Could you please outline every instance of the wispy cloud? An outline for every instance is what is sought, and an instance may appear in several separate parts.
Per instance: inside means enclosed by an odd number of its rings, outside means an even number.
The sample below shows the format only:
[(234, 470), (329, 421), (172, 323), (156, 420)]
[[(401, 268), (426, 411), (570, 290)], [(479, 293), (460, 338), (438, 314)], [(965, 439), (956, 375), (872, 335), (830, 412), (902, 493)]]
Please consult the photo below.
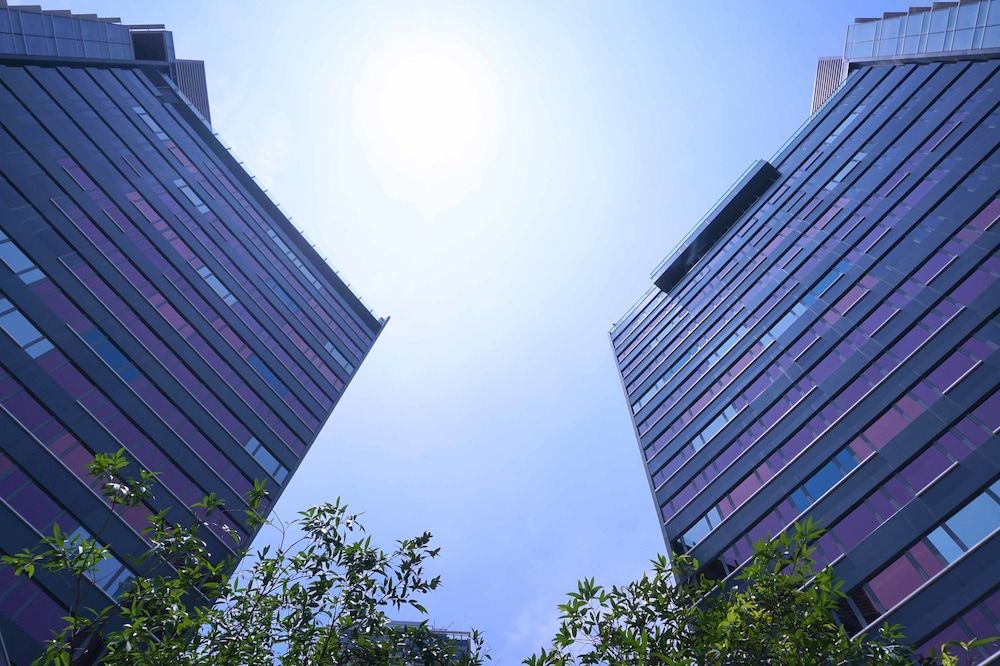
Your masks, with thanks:
[(526, 657), (543, 647), (548, 647), (559, 626), (558, 617), (559, 613), (555, 603), (551, 597), (538, 597), (523, 606), (520, 612), (516, 614), (505, 637), (504, 654), (520, 654)]

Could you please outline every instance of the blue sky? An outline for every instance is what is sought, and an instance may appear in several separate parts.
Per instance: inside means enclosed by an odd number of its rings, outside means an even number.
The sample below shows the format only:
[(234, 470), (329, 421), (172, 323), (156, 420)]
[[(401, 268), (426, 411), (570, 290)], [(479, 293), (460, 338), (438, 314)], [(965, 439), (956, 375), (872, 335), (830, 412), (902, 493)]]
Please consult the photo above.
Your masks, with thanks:
[[(496, 664), (516, 664), (552, 635), (561, 598), (583, 576), (619, 584), (639, 575), (664, 547), (607, 339), (608, 327), (649, 287), (649, 272), (753, 159), (770, 156), (807, 117), (816, 58), (841, 52), (847, 24), (857, 17), (905, 7), (901, 2), (798, 1), (649, 3), (523, 2), (317, 2), (73, 0), (71, 9), (121, 17), (127, 22), (168, 24), (180, 56), (206, 60), (213, 119), (217, 130), (376, 312), (392, 319), (277, 507), (285, 518), (311, 504), (341, 496), (364, 514), (364, 523), (385, 543), (430, 529), (444, 550), (436, 566), (445, 584), (427, 603), (433, 623), (456, 629), (476, 627), (485, 631)], [(444, 79), (420, 68), (444, 68)]]

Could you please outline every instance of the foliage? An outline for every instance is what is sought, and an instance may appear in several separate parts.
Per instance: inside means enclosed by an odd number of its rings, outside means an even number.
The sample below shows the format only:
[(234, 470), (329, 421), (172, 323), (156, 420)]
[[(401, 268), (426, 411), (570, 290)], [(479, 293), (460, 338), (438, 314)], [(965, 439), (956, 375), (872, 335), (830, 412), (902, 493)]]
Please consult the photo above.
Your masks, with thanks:
[[(110, 555), (96, 538), (66, 537), (58, 527), (36, 547), (3, 558), (18, 575), (33, 576), (39, 568), (63, 574), (74, 586), (75, 601), (66, 618), (66, 627), (48, 643), (35, 665), (67, 666), (92, 663), (99, 654), (102, 664), (128, 666), (180, 665), (365, 664), (481, 664), (486, 659), (479, 634), (474, 632), (471, 655), (457, 655), (448, 640), (431, 632), (427, 625), (392, 625), (386, 612), (406, 607), (425, 613), (418, 599), (440, 586), (440, 577), (427, 574), (425, 565), (439, 554), (428, 533), (399, 541), (391, 552), (374, 546), (356, 517), (340, 500), (310, 508), (288, 523), (268, 519), (259, 512), (267, 494), (259, 482), (247, 496), (246, 520), (251, 526), (269, 525), (278, 531), (277, 545), (267, 545), (252, 553), (237, 543), (237, 556), (213, 558), (200, 534), (218, 517), (223, 504), (212, 494), (194, 506), (198, 519), (188, 526), (170, 522), (167, 510), (150, 516), (146, 536), (151, 548), (133, 567), (145, 574), (132, 579), (113, 605), (100, 609), (80, 608), (80, 592), (84, 579), (95, 580), (100, 562)], [(91, 467), (113, 512), (140, 506), (151, 496), (155, 474), (143, 470), (135, 480), (126, 475), (128, 463), (122, 452), (98, 455)]]
[[(652, 572), (623, 587), (604, 588), (591, 579), (582, 580), (560, 608), (560, 625), (550, 647), (523, 661), (529, 666), (558, 666), (612, 664), (680, 666), (707, 665), (779, 664), (793, 666), (848, 664), (909, 665), (922, 662), (902, 640), (900, 627), (883, 626), (873, 635), (852, 637), (833, 619), (838, 604), (845, 596), (830, 567), (816, 570), (811, 544), (823, 534), (809, 519), (789, 534), (756, 545), (754, 555), (731, 587), (697, 575), (698, 563), (687, 556), (675, 556), (672, 563), (663, 555), (652, 562)], [(946, 650), (940, 662), (947, 666), (958, 663)]]

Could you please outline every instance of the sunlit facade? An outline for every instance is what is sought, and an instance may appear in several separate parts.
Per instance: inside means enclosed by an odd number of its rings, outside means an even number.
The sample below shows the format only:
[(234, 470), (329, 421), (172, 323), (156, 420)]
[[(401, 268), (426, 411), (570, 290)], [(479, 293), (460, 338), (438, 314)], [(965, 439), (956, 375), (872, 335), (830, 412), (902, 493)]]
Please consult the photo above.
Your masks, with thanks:
[[(0, 14), (21, 33), (22, 41), (10, 40), (0, 56), (0, 424), (0, 553), (12, 553), (34, 544), (57, 523), (65, 533), (94, 535), (114, 554), (82, 592), (85, 607), (105, 607), (138, 570), (129, 558), (145, 550), (145, 516), (169, 507), (172, 520), (193, 521), (189, 505), (214, 492), (228, 508), (205, 536), (210, 551), (219, 559), (254, 536), (242, 513), (243, 497), (255, 480), (265, 480), (274, 500), (290, 480), (385, 323), (372, 314), (277, 208), (179, 91), (166, 64), (130, 58), (129, 29), (111, 20), (1, 7)], [(42, 572), (33, 579), (15, 578), (6, 566), (0, 570), (0, 657), (28, 664), (61, 621), (74, 591), (65, 580)], [(85, 468), (95, 454), (123, 448), (137, 464), (161, 473), (153, 497), (144, 507), (112, 517)], [(92, 35), (77, 56), (61, 55), (68, 47), (53, 36), (57, 32)], [(37, 42), (22, 40), (35, 29), (43, 33)]]
[(909, 6), (907, 11), (887, 12), (880, 17), (861, 17), (848, 27), (844, 50), (838, 67), (832, 62), (838, 58), (819, 58), (812, 102), (812, 112), (816, 111), (832, 94), (851, 69), (860, 65), (889, 62), (918, 62), (922, 60), (957, 58), (988, 58), (1000, 54), (1000, 0), (962, 0), (937, 2), (927, 6)]
[[(980, 52), (975, 58), (854, 65), (845, 83), (770, 160), (755, 163), (653, 274), (655, 284), (610, 333), (663, 535), (671, 551), (692, 554), (709, 577), (731, 578), (749, 558), (753, 541), (777, 534), (808, 515), (830, 530), (816, 545), (820, 563), (832, 563), (850, 595), (837, 617), (851, 633), (884, 622), (904, 624), (909, 640), (925, 647), (949, 639), (1000, 635), (1000, 393), (1000, 223), (1000, 61)], [(978, 652), (980, 658), (997, 649), (995, 644)]]
[(908, 58), (956, 56), (985, 57), (1000, 50), (1000, 0), (963, 0), (948, 2), (936, 2), (929, 6), (911, 6), (904, 12), (887, 12), (880, 17), (858, 18), (848, 28), (844, 56), (845, 61), (856, 63), (871, 62)]

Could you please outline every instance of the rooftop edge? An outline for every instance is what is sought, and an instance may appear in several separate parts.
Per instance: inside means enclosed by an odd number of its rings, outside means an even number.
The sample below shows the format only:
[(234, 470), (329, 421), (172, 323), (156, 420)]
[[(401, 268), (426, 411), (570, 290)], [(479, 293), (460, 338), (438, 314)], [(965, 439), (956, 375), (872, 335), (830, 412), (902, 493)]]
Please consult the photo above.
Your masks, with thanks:
[(759, 159), (750, 165), (740, 177), (651, 274), (655, 285), (666, 293), (675, 286), (683, 277), (715, 244), (761, 196), (781, 174), (768, 160)]

